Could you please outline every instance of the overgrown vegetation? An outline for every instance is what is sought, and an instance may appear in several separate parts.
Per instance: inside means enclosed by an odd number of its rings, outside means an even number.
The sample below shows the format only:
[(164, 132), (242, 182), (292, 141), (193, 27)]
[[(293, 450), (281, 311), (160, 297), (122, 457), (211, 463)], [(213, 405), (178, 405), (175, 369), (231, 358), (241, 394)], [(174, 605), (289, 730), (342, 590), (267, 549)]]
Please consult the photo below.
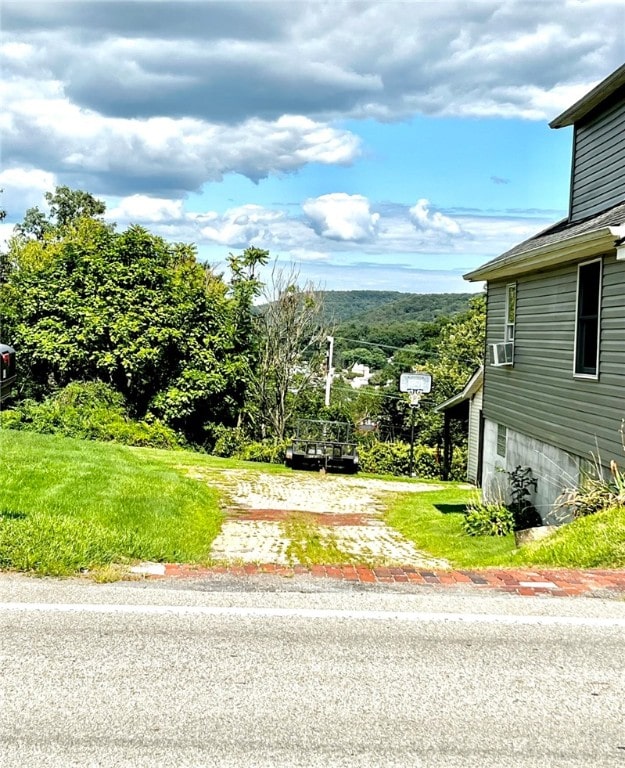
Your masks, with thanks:
[(289, 542), (286, 552), (286, 556), (289, 562), (305, 565), (324, 564), (331, 564), (336, 565), (346, 563), (354, 564), (354, 558), (340, 548), (332, 531), (321, 532), (320, 527), (313, 516), (305, 513), (301, 513), (292, 515), (282, 523), (284, 533)]
[(607, 476), (598, 459), (595, 458), (591, 470), (583, 474), (580, 484), (566, 489), (556, 500), (556, 507), (572, 514), (574, 518), (584, 517), (612, 507), (625, 507), (625, 477), (615, 461), (611, 460), (609, 474)]
[(167, 448), (177, 448), (180, 443), (180, 436), (157, 419), (143, 420), (132, 420), (125, 409), (123, 396), (109, 385), (96, 381), (92, 382), (73, 382), (62, 389), (47, 397), (39, 403), (31, 399), (25, 399), (14, 408), (0, 412), (0, 427), (46, 434), (56, 434), (76, 438), (116, 442), (128, 445)]
[(516, 531), (542, 525), (542, 520), (533, 503), (533, 494), (537, 489), (537, 480), (534, 476), (531, 468), (518, 465), (514, 470), (507, 473), (510, 485), (510, 503), (509, 508), (513, 517), (514, 527)]
[(570, 568), (625, 568), (625, 507), (620, 506), (603, 510), (590, 515), (581, 517), (568, 524), (561, 527), (546, 539), (525, 546), (519, 553), (517, 561), (523, 564)]

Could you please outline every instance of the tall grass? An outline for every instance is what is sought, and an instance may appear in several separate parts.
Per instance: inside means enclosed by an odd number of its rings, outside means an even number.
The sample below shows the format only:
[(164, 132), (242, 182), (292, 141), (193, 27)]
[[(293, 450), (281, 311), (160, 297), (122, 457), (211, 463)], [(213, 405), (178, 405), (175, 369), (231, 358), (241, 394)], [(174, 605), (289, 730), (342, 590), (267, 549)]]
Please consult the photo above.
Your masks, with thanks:
[(576, 520), (562, 527), (548, 538), (523, 548), (519, 554), (524, 564), (546, 565), (558, 567), (599, 568), (625, 568), (625, 507), (615, 507)]

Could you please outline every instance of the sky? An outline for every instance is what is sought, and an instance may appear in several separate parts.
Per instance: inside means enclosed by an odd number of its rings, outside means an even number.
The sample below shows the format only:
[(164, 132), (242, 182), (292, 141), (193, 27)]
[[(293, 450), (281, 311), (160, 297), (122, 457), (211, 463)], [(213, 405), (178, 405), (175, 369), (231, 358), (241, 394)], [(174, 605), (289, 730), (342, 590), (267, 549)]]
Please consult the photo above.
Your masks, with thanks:
[(107, 217), (121, 229), (136, 223), (172, 241), (196, 243), (199, 257), (223, 271), (227, 255), (253, 245), (271, 251), (272, 265), (297, 270), (299, 282), (330, 290), (394, 290), (419, 293), (481, 290), (482, 285), (463, 282), (462, 275), (567, 215), (572, 129), (550, 130), (548, 123), (625, 61), (625, 17), (622, 0), (523, 0), (353, 1), (289, 0), (285, 2), (180, 0), (39, 2), (3, 0), (1, 11), (2, 113), (0, 117), (2, 207), (8, 211), (0, 230), (4, 243), (29, 206), (45, 207), (44, 193), (61, 184), (88, 191), (107, 203)]

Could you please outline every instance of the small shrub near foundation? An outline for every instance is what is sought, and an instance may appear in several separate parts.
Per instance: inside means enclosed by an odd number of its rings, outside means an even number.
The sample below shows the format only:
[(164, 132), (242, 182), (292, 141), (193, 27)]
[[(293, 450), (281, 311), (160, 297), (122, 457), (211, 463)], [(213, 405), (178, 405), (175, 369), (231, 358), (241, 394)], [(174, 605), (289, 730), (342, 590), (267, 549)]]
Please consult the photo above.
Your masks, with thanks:
[(471, 500), (467, 506), (462, 527), (469, 536), (506, 536), (514, 530), (514, 513), (502, 503), (488, 503), (476, 498)]

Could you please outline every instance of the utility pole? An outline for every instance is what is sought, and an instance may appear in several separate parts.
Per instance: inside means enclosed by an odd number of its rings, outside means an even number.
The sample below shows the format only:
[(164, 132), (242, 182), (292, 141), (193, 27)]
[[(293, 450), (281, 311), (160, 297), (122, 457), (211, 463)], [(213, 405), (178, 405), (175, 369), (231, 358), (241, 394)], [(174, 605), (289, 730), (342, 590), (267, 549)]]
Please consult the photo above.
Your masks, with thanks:
[(333, 373), (333, 358), (334, 336), (327, 336), (328, 347), (327, 354), (327, 367), (325, 391), (325, 407), (329, 409), (330, 403), (330, 396)]

